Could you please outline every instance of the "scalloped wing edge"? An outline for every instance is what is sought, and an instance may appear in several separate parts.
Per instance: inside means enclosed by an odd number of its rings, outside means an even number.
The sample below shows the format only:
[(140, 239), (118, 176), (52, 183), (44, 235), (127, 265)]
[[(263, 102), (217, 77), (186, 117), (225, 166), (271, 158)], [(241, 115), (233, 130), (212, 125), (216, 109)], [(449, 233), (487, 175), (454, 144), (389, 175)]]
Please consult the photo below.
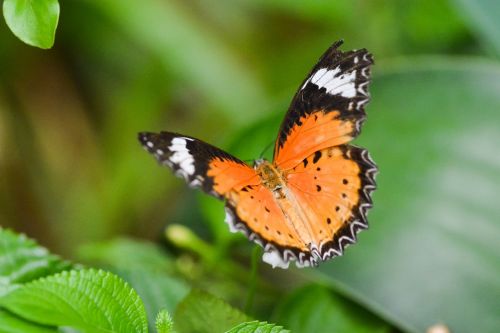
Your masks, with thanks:
[(264, 253), (262, 257), (263, 261), (269, 264), (274, 268), (279, 267), (284, 269), (288, 268), (291, 261), (295, 261), (297, 267), (301, 268), (303, 267), (318, 266), (318, 260), (310, 253), (304, 252), (294, 248), (286, 248), (267, 240), (258, 234), (254, 232), (248, 227), (244, 221), (239, 218), (234, 208), (226, 202), (225, 211), (226, 212), (225, 221), (229, 227), (230, 231), (234, 233), (239, 232), (243, 233), (247, 238), (260, 246), (264, 249)]
[(347, 224), (336, 233), (337, 237), (332, 240), (320, 245), (320, 256), (323, 261), (333, 258), (337, 256), (342, 256), (344, 251), (348, 246), (357, 242), (357, 234), (363, 230), (368, 229), (367, 212), (373, 205), (372, 198), (372, 194), (376, 187), (376, 182), (375, 180), (378, 170), (377, 166), (366, 149), (352, 145), (350, 146), (360, 150), (360, 154), (359, 155), (363, 164), (366, 169), (364, 173), (364, 179), (365, 183), (361, 189), (361, 198), (358, 207), (358, 214)]

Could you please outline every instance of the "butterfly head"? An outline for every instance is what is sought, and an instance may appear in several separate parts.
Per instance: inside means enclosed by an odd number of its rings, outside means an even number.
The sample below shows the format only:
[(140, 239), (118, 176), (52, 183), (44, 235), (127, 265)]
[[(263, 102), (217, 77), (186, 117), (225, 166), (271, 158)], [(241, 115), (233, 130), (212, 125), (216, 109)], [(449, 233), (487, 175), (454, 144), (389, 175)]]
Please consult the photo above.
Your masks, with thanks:
[(263, 158), (259, 158), (261, 159), (254, 160), (254, 164), (253, 165), (254, 169), (257, 169), (262, 165), (266, 163), (267, 163), (269, 162), (265, 159)]

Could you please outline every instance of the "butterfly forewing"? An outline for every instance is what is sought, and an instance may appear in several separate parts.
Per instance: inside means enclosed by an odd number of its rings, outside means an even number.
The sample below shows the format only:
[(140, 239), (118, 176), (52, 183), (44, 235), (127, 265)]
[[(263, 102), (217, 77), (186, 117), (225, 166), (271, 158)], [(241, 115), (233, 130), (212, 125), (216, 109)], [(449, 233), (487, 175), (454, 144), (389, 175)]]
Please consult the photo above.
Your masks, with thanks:
[(368, 87), (370, 76), (370, 66), (373, 62), (372, 56), (364, 49), (353, 51), (343, 52), (338, 49), (342, 42), (336, 42), (323, 55), (299, 88), (293, 99), (281, 126), (275, 146), (274, 155), (274, 163), (284, 169), (288, 169), (296, 165), (306, 157), (318, 150), (329, 147), (347, 143), (359, 134), (361, 125), (365, 118), (364, 107), (369, 100)]
[(193, 187), (199, 187), (209, 194), (221, 199), (225, 196), (227, 192), (233, 189), (240, 189), (245, 186), (254, 184), (259, 184), (259, 179), (254, 169), (247, 165), (247, 164), (224, 151), (195, 138), (169, 132), (153, 133), (144, 132), (139, 134), (139, 140), (145, 149), (156, 157), (160, 163), (169, 167), (180, 177), (185, 179), (188, 184)]

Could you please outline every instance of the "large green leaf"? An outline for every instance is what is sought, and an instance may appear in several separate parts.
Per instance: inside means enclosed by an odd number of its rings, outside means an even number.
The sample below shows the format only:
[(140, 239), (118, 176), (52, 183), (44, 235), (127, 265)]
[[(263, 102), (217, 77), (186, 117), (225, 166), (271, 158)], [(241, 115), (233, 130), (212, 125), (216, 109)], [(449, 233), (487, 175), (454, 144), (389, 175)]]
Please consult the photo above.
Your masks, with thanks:
[(250, 318), (243, 313), (231, 306), (222, 300), (205, 292), (197, 290), (193, 290), (179, 305), (174, 315), (174, 326), (179, 333), (199, 333), (224, 332), (243, 322), (247, 322)]
[[(382, 68), (375, 66), (380, 72), (372, 84), (372, 101), (367, 108), (368, 118), (357, 144), (368, 148), (379, 167), (378, 189), (374, 194), (374, 209), (369, 213), (370, 229), (360, 234), (358, 244), (347, 249), (344, 257), (335, 259), (307, 271), (324, 279), (346, 296), (368, 307), (405, 331), (420, 332), (437, 323), (445, 323), (454, 332), (491, 332), (500, 325), (499, 309), (500, 271), (500, 226), (499, 222), (500, 160), (498, 152), (500, 113), (500, 66), (496, 63), (448, 58), (421, 58), (407, 63), (386, 63)], [(255, 151), (256, 145), (249, 138), (261, 138), (267, 134), (261, 134), (278, 125), (274, 116), (260, 126), (254, 126), (237, 138), (241, 150)]]
[(0, 305), (19, 316), (34, 322), (49, 325), (74, 327), (85, 332), (147, 332), (147, 320), (143, 303), (135, 291), (121, 279), (111, 273), (89, 269), (77, 271), (67, 271), (31, 282), (21, 286), (0, 299)]
[(52, 47), (54, 43), (55, 33), (59, 17), (59, 4), (57, 0), (4, 0), (3, 5), (3, 10), (5, 19), (9, 27), (17, 37), (27, 44), (45, 49)]
[(387, 332), (389, 327), (364, 309), (348, 301), (343, 298), (333, 294), (327, 288), (315, 285), (309, 285), (295, 291), (283, 299), (275, 314), (275, 320), (289, 328), (294, 332), (308, 333), (323, 332), (347, 333), (351, 332), (362, 333)]
[(70, 268), (71, 264), (48, 252), (47, 249), (37, 245), (34, 241), (27, 238), (23, 235), (19, 235), (9, 230), (0, 228), (0, 295), (4, 293), (10, 285), (15, 284), (24, 283), (40, 277), (46, 276)]
[(391, 67), (391, 71), (376, 77), (372, 85), (372, 103), (368, 108), (368, 117), (360, 143), (368, 147), (380, 170), (377, 180), (379, 189), (374, 194), (374, 208), (369, 217), (371, 228), (360, 235), (358, 244), (347, 250), (344, 257), (323, 265), (318, 269), (328, 281), (407, 331), (421, 332), (433, 324), (444, 323), (454, 332), (495, 332), (500, 326), (498, 311), (500, 307), (500, 226), (499, 222), (500, 164), (498, 145), (500, 141), (500, 65), (449, 59), (427, 59)]

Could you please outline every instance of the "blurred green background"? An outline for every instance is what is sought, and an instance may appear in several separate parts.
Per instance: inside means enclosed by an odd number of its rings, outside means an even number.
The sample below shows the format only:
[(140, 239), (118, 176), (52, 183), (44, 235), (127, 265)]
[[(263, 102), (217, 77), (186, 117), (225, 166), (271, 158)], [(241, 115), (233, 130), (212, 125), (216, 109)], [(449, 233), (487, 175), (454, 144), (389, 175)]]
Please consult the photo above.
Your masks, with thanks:
[[(175, 263), (176, 278), (158, 278), (149, 284), (165, 284), (180, 292), (163, 302), (179, 299), (192, 284), (226, 298), (259, 319), (274, 320), (298, 332), (318, 332), (318, 322), (336, 332), (395, 331), (422, 332), (441, 322), (453, 332), (497, 332), (500, 328), (500, 38), (500, 2), (494, 0), (350, 1), (302, 1), (280, 0), (98, 1), (62, 1), (55, 46), (47, 51), (24, 45), (0, 20), (0, 225), (25, 233), (53, 251), (74, 260), (104, 261), (131, 281), (138, 278), (121, 256), (129, 250), (130, 260), (144, 261), (133, 240), (112, 240), (119, 236), (152, 241), (157, 247)], [(244, 160), (255, 159), (276, 136), (279, 124), (298, 85), (325, 49), (335, 40), (345, 39), (344, 50), (365, 47), (374, 54), (372, 101), (367, 108), (368, 118), (357, 144), (367, 147), (380, 169), (369, 231), (360, 234), (359, 243), (346, 251), (345, 256), (321, 265), (318, 269), (280, 271), (260, 265), (258, 286), (247, 281), (253, 246), (240, 235), (230, 235), (224, 222), (223, 204), (191, 190), (145, 153), (137, 142), (136, 132), (167, 130), (189, 134), (228, 150)], [(252, 288), (256, 288), (251, 300), (245, 299)], [(325, 286), (334, 291), (327, 297)]]

